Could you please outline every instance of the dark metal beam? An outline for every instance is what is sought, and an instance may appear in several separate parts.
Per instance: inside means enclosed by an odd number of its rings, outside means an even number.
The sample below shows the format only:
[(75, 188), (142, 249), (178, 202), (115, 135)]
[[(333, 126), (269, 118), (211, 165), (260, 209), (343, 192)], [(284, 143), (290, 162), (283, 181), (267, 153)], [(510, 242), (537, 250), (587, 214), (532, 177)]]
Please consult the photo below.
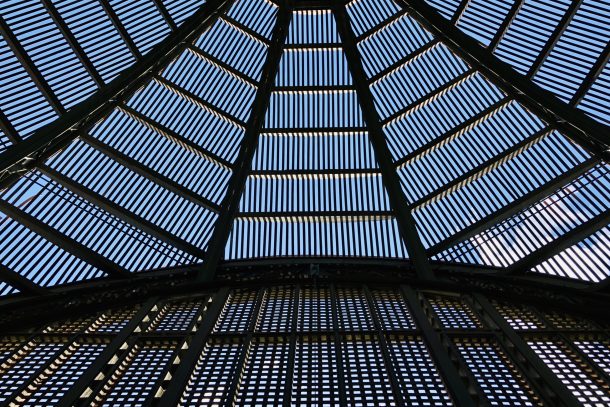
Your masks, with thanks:
[(340, 333), (340, 330), (338, 314), (338, 300), (335, 284), (330, 284), (329, 289), (331, 300), (331, 313), (332, 325), (333, 341), (335, 353), (335, 367), (338, 381), (340, 405), (344, 406), (348, 404), (348, 400), (346, 392), (346, 386), (342, 347), (342, 337)]
[(138, 161), (107, 145), (89, 135), (83, 134), (79, 137), (95, 149), (108, 156), (120, 164), (128, 168), (134, 172), (154, 182), (164, 188), (188, 200), (206, 208), (214, 213), (218, 213), (219, 209), (218, 205), (204, 197), (186, 188), (182, 185), (142, 164)]
[(293, 309), (290, 315), (290, 325), (288, 361), (285, 377), (285, 386), (283, 403), (284, 407), (290, 407), (294, 380), (294, 373), (296, 362), (296, 353), (298, 324), (298, 318), (300, 306), (300, 298), (301, 290), (300, 285), (296, 285), (294, 289), (294, 297), (292, 300)]
[(122, 22), (110, 4), (109, 0), (99, 0), (100, 4), (107, 15), (123, 40), (130, 51), (137, 61), (142, 57), (142, 56), (137, 46), (131, 36), (130, 36)]
[[(31, 59), (24, 48), (2, 16), (0, 14), (0, 33), (8, 44), (15, 56), (22, 65), (34, 83), (49, 103), (56, 113), (61, 114), (65, 113), (65, 109), (62, 104), (41, 73)], [(4, 154), (0, 155), (0, 162), (3, 162), (2, 158)]]
[[(26, 164), (27, 169), (36, 165), (39, 156), (58, 150), (69, 140), (76, 138), (82, 130), (86, 130), (104, 116), (113, 108), (123, 100), (138, 90), (163, 68), (169, 64), (178, 55), (223, 13), (232, 4), (232, 0), (210, 0), (180, 26), (178, 30), (172, 33), (132, 66), (126, 69), (116, 78), (97, 92), (62, 115), (55, 121), (35, 132), (28, 140), (11, 147), (0, 155), (0, 171), (9, 173), (22, 170)], [(0, 29), (8, 28), (2, 19), (0, 19)], [(7, 179), (0, 180), (0, 188), (6, 185)], [(31, 158), (24, 164), (24, 158)], [(102, 0), (103, 6), (108, 0)]]
[(268, 178), (279, 177), (277, 178), (293, 177), (298, 178), (300, 177), (305, 178), (309, 176), (341, 175), (344, 175), (356, 177), (362, 175), (370, 175), (381, 174), (378, 168), (361, 168), (359, 169), (351, 169), (347, 170), (339, 169), (307, 169), (269, 170), (252, 170), (249, 175), (252, 177)]
[(178, 28), (177, 24), (175, 22), (165, 6), (162, 0), (153, 0), (154, 3), (156, 7), (159, 11), (165, 21), (172, 31), (176, 31)]
[(250, 261), (243, 264), (225, 264), (219, 268), (219, 277), (223, 280), (215, 282), (196, 282), (191, 279), (199, 271), (200, 265), (184, 266), (147, 273), (134, 273), (127, 279), (99, 279), (49, 288), (49, 295), (40, 297), (19, 295), (0, 298), (0, 331), (60, 319), (64, 314), (81, 315), (103, 309), (110, 303), (116, 305), (133, 303), (157, 295), (180, 295), (203, 292), (227, 283), (235, 288), (265, 286), (298, 283), (310, 285), (336, 283), (383, 284), (387, 286), (406, 284), (429, 290), (467, 293), (480, 292), (491, 298), (510, 300), (518, 293), (521, 302), (541, 306), (553, 304), (557, 310), (576, 313), (605, 321), (610, 318), (606, 310), (610, 294), (590, 291), (600, 286), (578, 282), (565, 278), (553, 278), (546, 276), (515, 277), (495, 274), (491, 270), (466, 264), (461, 266), (434, 265), (439, 275), (448, 276), (446, 280), (423, 281), (413, 276), (411, 263), (403, 260), (394, 264), (378, 260), (340, 258), (331, 263), (322, 263), (322, 259), (315, 259), (319, 264), (319, 272), (313, 275), (310, 267), (313, 259), (301, 259), (299, 264), (293, 259), (276, 259), (270, 263), (263, 260)]
[(573, 245), (583, 240), (589, 236), (610, 223), (610, 210), (607, 210), (580, 225), (544, 246), (534, 251), (525, 257), (514, 263), (507, 268), (506, 274), (524, 274), (528, 272), (537, 265), (547, 260)]
[(487, 48), (493, 52), (497, 46), (504, 36), (507, 30), (517, 14), (525, 2), (525, 0), (514, 0), (510, 10), (503, 20), (501, 24), (498, 28), (493, 38)]
[(457, 189), (465, 186), (484, 176), (498, 166), (508, 161), (512, 158), (536, 143), (540, 141), (553, 130), (545, 127), (508, 148), (499, 154), (492, 157), (473, 168), (465, 172), (461, 175), (453, 179), (422, 197), (413, 202), (410, 206), (412, 210), (430, 201), (434, 201), (452, 192)]
[(126, 209), (120, 205), (110, 200), (98, 193), (88, 188), (73, 180), (56, 170), (46, 165), (40, 165), (38, 168), (41, 172), (77, 195), (94, 204), (103, 210), (115, 216), (128, 224), (129, 224), (177, 249), (201, 259), (206, 255), (204, 250), (176, 236), (159, 226)]
[(224, 15), (220, 18), (227, 23), (235, 27), (259, 41), (268, 46), (271, 44), (270, 40), (260, 34), (252, 29), (227, 15)]
[(385, 332), (383, 330), (383, 326), (377, 313), (373, 296), (367, 285), (363, 285), (362, 287), (373, 323), (374, 328), (386, 370), (396, 405), (401, 406), (405, 405), (405, 401), (401, 389), (401, 384), (397, 373), (392, 361), (392, 357), (390, 353), (390, 348), (388, 344)]
[(395, 213), (392, 211), (302, 211), (284, 212), (280, 211), (274, 212), (265, 212), (261, 211), (257, 212), (246, 212), (242, 211), (235, 215), (239, 218), (275, 218), (284, 217), (295, 218), (318, 217), (346, 218), (361, 217), (373, 217), (377, 218), (381, 217), (386, 218), (393, 217)]
[(374, 26), (363, 32), (363, 33), (356, 37), (356, 43), (359, 43), (368, 37), (377, 32), (382, 28), (399, 19), (407, 14), (406, 10), (402, 9), (402, 10), (394, 14), (390, 17), (380, 22)]
[(231, 179), (224, 199), (221, 205), (222, 209), (212, 236), (203, 268), (196, 279), (201, 280), (211, 279), (215, 275), (217, 266), (223, 256), (226, 243), (228, 239), (234, 218), (238, 211), (241, 195), (245, 185), (257, 145), (260, 132), (263, 127), (266, 111), (270, 100), (270, 96), (278, 69), (283, 47), (292, 15), (292, 4), (289, 0), (284, 4), (280, 6), (276, 23), (261, 75), (260, 85), (253, 102), (251, 115), (246, 125), (241, 147)]
[(565, 12), (538, 55), (525, 76), (532, 78), (534, 77), (540, 68), (561, 36), (572, 20), (583, 1), (584, 0), (572, 0)]
[(475, 308), (481, 315), (484, 321), (498, 327), (500, 332), (496, 336), (506, 349), (515, 349), (513, 353), (517, 353), (520, 358), (513, 360), (520, 365), (532, 383), (541, 394), (540, 395), (547, 401), (553, 401), (548, 405), (554, 405), (577, 406), (581, 404), (549, 368), (532, 350), (529, 346), (506, 321), (486, 298), (480, 294), (474, 293), (473, 296), (475, 300)]
[(5, 135), (11, 143), (16, 144), (22, 141), (22, 139), (19, 135), (17, 131), (3, 111), (0, 110), (0, 129)]
[(434, 275), (431, 269), (426, 252), (419, 236), (415, 222), (409, 209), (388, 147), (383, 133), (380, 116), (376, 110), (374, 101), (358, 51), (354, 33), (351, 27), (349, 16), (345, 7), (334, 7), (333, 9), (339, 33), (343, 41), (345, 56), (355, 84), (364, 118), (368, 128), (370, 138), (392, 208), (396, 214), (396, 218), (400, 233), (410, 257), (414, 262), (417, 273), (423, 279), (433, 279)]
[(132, 118), (175, 143), (188, 150), (193, 151), (205, 157), (214, 162), (214, 163), (227, 169), (231, 169), (234, 165), (223, 158), (199, 145), (188, 138), (170, 129), (130, 107), (122, 105), (118, 108)]
[(461, 17), (470, 1), (471, 0), (461, 0), (457, 7), (456, 8), (453, 15), (450, 20), (452, 24), (457, 24), (458, 21)]
[(35, 283), (16, 272), (10, 269), (6, 266), (0, 263), (0, 281), (3, 281), (8, 284), (17, 289), (21, 293), (28, 295), (42, 295), (50, 293), (48, 290)]
[(544, 198), (558, 189), (568, 184), (599, 163), (597, 159), (592, 158), (573, 168), (518, 199), (514, 200), (510, 203), (499, 210), (483, 218), (442, 241), (430, 247), (428, 250), (431, 256), (440, 253), (469, 238), (490, 228), (531, 205)]
[(579, 104), (601, 73), (606, 66), (610, 58), (610, 40), (609, 40), (591, 68), (589, 72), (568, 104), (575, 106)]
[(478, 122), (510, 102), (510, 98), (504, 97), (483, 110), (469, 119), (464, 121), (445, 132), (438, 137), (424, 144), (408, 154), (406, 156), (395, 162), (395, 166), (399, 167), (405, 164), (409, 161), (424, 153), (428, 150), (448, 139)]
[(431, 39), (428, 43), (421, 47), (407, 54), (403, 57), (399, 59), (395, 62), (369, 78), (369, 83), (374, 83), (392, 72), (396, 70), (416, 57), (424, 53), (440, 42), (435, 39)]
[(41, 0), (43, 5), (57, 26), (71, 48), (93, 80), (99, 88), (105, 85), (104, 80), (96, 69), (84, 50), (79, 43), (59, 12), (51, 1), (52, 0)]
[(115, 263), (84, 245), (76, 241), (60, 232), (31, 215), (25, 211), (14, 206), (3, 199), (0, 199), (0, 211), (14, 219), (42, 237), (87, 263), (96, 267), (107, 274), (112, 277), (128, 277), (131, 273)]
[(176, 84), (159, 75), (157, 75), (154, 80), (168, 89), (176, 93), (195, 104), (210, 110), (220, 115), (226, 119), (240, 126), (244, 127), (247, 125), (243, 121), (211, 103), (206, 101), (200, 97)]
[(192, 373), (196, 363), (217, 320), (223, 307), (228, 299), (229, 291), (228, 287), (221, 287), (214, 295), (203, 317), (203, 319), (195, 334), (187, 345), (188, 347), (186, 353), (182, 356), (175, 372), (173, 372), (170, 384), (163, 394), (159, 404), (161, 406), (178, 406), (186, 385)]
[(240, 71), (229, 64), (214, 56), (203, 50), (195, 45), (192, 45), (188, 47), (196, 54), (210, 61), (214, 64), (229, 72), (235, 76), (251, 85), (256, 86), (259, 84), (249, 76)]
[(403, 108), (400, 109), (389, 116), (382, 121), (384, 126), (390, 122), (402, 116), (411, 110), (420, 105), (427, 102), (433, 98), (448, 90), (472, 75), (476, 72), (474, 68), (469, 68), (464, 72), (453, 79), (449, 81), (437, 88), (433, 92), (424, 95), (419, 98)]
[(157, 301), (157, 298), (152, 298), (142, 305), (138, 311), (105, 348), (104, 350), (95, 360), (83, 373), (79, 375), (75, 383), (70, 388), (70, 389), (58, 403), (58, 407), (71, 407), (78, 403), (81, 396), (95, 379), (98, 374), (107, 364), (120, 350), (123, 345), (129, 338), (137, 327), (141, 324), (143, 320), (151, 310)]
[(236, 365), (238, 368), (235, 375), (231, 379), (230, 383), (227, 383), (228, 395), (228, 399), (236, 401), (240, 383), (242, 380), (242, 376), (245, 372), (246, 364), (250, 351), (254, 336), (254, 332), (265, 294), (265, 288), (259, 288), (257, 292), (249, 319), (244, 338), (241, 344), (241, 348), (237, 360)]
[(563, 102), (550, 92), (543, 89), (529, 79), (518, 73), (508, 64), (502, 61), (482, 46), (475, 40), (464, 33), (453, 25), (422, 0), (394, 0), (410, 11), (410, 15), (414, 18), (462, 59), (483, 74), (505, 92), (527, 107), (550, 125), (556, 128), (594, 154), (603, 157), (610, 158), (610, 127), (602, 124), (591, 118), (581, 111)]
[(412, 314), (415, 324), (421, 331), (422, 336), (430, 351), (430, 355), (435, 362), (444, 378), (445, 383), (457, 406), (474, 406), (476, 405), (466, 384), (462, 376), (452, 361), (446, 347), (442, 343), (438, 333), (434, 329), (431, 324), (420, 301), (418, 294), (412, 287), (402, 285), (401, 289), (403, 297), (406, 301)]

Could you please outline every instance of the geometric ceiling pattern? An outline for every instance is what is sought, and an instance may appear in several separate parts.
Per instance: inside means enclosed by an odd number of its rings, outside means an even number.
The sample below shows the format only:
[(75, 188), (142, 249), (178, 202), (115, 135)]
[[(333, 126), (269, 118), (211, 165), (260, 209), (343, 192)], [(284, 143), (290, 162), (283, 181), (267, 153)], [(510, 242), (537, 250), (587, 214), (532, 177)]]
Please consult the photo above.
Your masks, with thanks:
[(610, 141), (610, 1), (481, 1), (355, 0), (348, 3), (268, 0), (202, 1), (27, 0), (2, 2), (0, 9), (0, 187), (0, 295), (6, 295), (87, 281), (197, 265), (203, 278), (211, 278), (219, 264), (268, 260), (388, 260), (413, 264), (418, 277), (431, 278), (440, 264), (459, 265), (501, 275), (547, 277), (547, 281), (601, 282), (610, 276), (610, 168), (605, 161)]

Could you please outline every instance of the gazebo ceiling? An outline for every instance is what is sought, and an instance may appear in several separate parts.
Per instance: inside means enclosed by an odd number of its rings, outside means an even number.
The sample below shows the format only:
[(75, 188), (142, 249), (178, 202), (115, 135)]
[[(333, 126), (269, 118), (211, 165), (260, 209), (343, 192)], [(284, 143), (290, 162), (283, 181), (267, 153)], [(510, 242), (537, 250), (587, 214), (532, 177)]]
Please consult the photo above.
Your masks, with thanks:
[(271, 260), (284, 264), (329, 262), (404, 265), (405, 275), (425, 280), (441, 279), (448, 269), (512, 277), (523, 282), (544, 276), (549, 284), (606, 285), (610, 267), (610, 168), (605, 161), (610, 141), (610, 67), (610, 1), (438, 1), (398, 0), (312, 1), (222, 0), (198, 1), (31, 0), (2, 2), (0, 6), (0, 56), (4, 69), (0, 78), (0, 295), (52, 293), (59, 286), (131, 278), (136, 273), (155, 275), (189, 270), (201, 280), (212, 280), (219, 265), (254, 265)]

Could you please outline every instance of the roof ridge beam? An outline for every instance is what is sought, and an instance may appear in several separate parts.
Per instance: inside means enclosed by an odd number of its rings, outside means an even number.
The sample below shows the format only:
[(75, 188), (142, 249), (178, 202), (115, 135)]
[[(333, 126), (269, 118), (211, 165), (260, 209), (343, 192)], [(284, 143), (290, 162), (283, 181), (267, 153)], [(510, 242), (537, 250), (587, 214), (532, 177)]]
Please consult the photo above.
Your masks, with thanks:
[(234, 219), (239, 209), (239, 203), (255, 153), (259, 137), (263, 129), (266, 112), (270, 101), (270, 97), (278, 70), (281, 57), (283, 53), (283, 46), (288, 33), (288, 29), (292, 16), (292, 0), (284, 0), (283, 4), (279, 6), (278, 15), (270, 44), (262, 71), (260, 83), (254, 100), (252, 104), (252, 110), (245, 128), (245, 133), (242, 139), (240, 151), (235, 163), (235, 168), (230, 180), (229, 185), (221, 206), (220, 216), (217, 220), (207, 253), (204, 264), (196, 278), (201, 281), (212, 279), (216, 272), (217, 266), (222, 258)]
[(404, 244), (414, 264), (418, 277), (424, 280), (434, 279), (434, 273), (431, 268), (427, 254), (417, 230), (417, 226), (410, 210), (405, 196), (402, 190), (399, 178), (389, 149), (383, 133), (382, 121), (375, 107), (375, 103), (357, 47), (356, 37), (350, 23), (350, 19), (345, 6), (334, 6), (333, 13), (337, 22), (337, 28), (343, 41), (344, 52), (357, 92), (363, 116), (369, 131), (369, 138), (374, 150), (377, 161), (382, 174), (383, 183), (391, 205), (396, 217), (398, 228)]

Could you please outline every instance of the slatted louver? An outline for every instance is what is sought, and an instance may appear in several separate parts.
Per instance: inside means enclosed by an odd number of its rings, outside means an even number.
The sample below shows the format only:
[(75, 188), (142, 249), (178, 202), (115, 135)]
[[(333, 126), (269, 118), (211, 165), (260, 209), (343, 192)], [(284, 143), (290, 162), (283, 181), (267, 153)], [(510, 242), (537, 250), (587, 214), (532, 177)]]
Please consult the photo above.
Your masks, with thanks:
[(610, 125), (610, 62), (607, 62), (605, 66), (586, 94), (584, 96), (578, 107), (582, 109), (594, 118), (607, 125)]
[(587, 76), (600, 55), (608, 45), (610, 34), (610, 16), (608, 12), (610, 1), (598, 0), (585, 0), (581, 4), (576, 13), (540, 67), (533, 80), (544, 88), (549, 90), (566, 102), (570, 102)]
[[(24, 193), (32, 197), (21, 206), (22, 211), (35, 218), (46, 226), (90, 249), (129, 271), (138, 271), (178, 265), (192, 262), (194, 257), (174, 248), (110, 214), (36, 170), (2, 194), (4, 210), (8, 210), (6, 205), (16, 206), (20, 204)], [(81, 253), (82, 258), (87, 258), (87, 253)], [(116, 268), (112, 262), (107, 267)], [(45, 259), (35, 259), (40, 262)]]
[[(0, 64), (3, 68), (0, 72), (0, 109), (18, 135), (24, 138), (30, 135), (37, 129), (55, 119), (57, 115), (48, 101), (41, 92), (32, 82), (26, 71), (10, 48), (6, 40), (0, 37)], [(1, 150), (8, 148), (11, 144), (8, 138), (9, 134), (3, 134)]]
[(48, 123), (57, 118), (57, 114), (69, 109), (90, 96), (101, 87), (109, 83), (167, 36), (171, 29), (175, 29), (200, 8), (204, 1), (188, 2), (182, 0), (121, 2), (104, 0), (30, 0), (4, 2), (0, 7), (2, 22), (0, 45), (0, 59), (4, 68), (0, 74), (0, 108), (6, 117), (1, 125), (6, 137), (0, 138), (0, 153), (21, 138), (25, 138)]
[(239, 210), (225, 252), (225, 257), (230, 260), (247, 258), (320, 256), (405, 257), (405, 250), (401, 242), (369, 139), (356, 92), (332, 14), (329, 10), (294, 11), (281, 59), (259, 142), (241, 200)]
[(133, 40), (141, 54), (146, 54), (154, 45), (160, 41), (170, 33), (170, 28), (153, 0), (108, 0), (110, 5)]
[(172, 18), (174, 22), (178, 25), (182, 24), (182, 22), (195, 13), (205, 2), (205, 0), (163, 0), (162, 2)]
[[(533, 80), (536, 84), (558, 97), (566, 103), (577, 106), (594, 118), (608, 124), (607, 95), (608, 81), (604, 69), (610, 55), (610, 21), (607, 10), (610, 5), (609, 1), (529, 0), (500, 0), (486, 1), (478, 0), (450, 1), (425, 0), (428, 4), (437, 10), (442, 16), (461, 30), (479, 42), (497, 57), (522, 74)], [(583, 100), (586, 94), (589, 100)]]
[[(404, 194), (410, 204), (424, 245), (435, 259), (521, 269), (555, 241), (599, 219), (610, 206), (605, 200), (603, 181), (597, 180), (597, 187), (584, 188), (581, 194), (572, 192), (575, 186), (566, 184), (593, 165), (590, 155), (471, 69), (441, 43), (437, 42), (405, 13), (397, 13), (384, 24), (377, 21), (378, 17), (364, 14), (355, 17), (368, 21), (367, 26), (378, 26), (378, 31), (363, 36), (358, 45), (383, 124), (383, 129), (401, 180)], [(544, 189), (553, 182), (558, 187), (567, 188), (565, 207), (555, 198), (543, 198), (553, 191)], [(467, 21), (483, 9), (481, 4), (470, 2), (460, 21)], [(489, 7), (484, 10), (489, 15), (504, 15), (509, 11)], [(539, 206), (510, 217), (527, 203)], [(492, 30), (478, 33), (491, 40), (493, 36)], [(401, 36), (391, 35), (400, 27)]]
[[(580, 177), (532, 205), (489, 229), (472, 237), (468, 240), (438, 255), (437, 258), (446, 260), (506, 267), (528, 256), (537, 256), (535, 251), (547, 245), (551, 245), (586, 225), (604, 217), (610, 204), (610, 172), (608, 166), (600, 164), (592, 168)], [(544, 266), (534, 267), (536, 272), (591, 281), (598, 281), (607, 275), (607, 263), (604, 259), (605, 246), (604, 231), (600, 230), (599, 238), (592, 237), (581, 257), (577, 256), (583, 264), (567, 264), (563, 267), (553, 267), (549, 264), (560, 260), (561, 254), (553, 261), (546, 261)]]
[(4, 151), (5, 150), (9, 147), (10, 147), (12, 143), (11, 143), (9, 139), (4, 133), (1, 129), (0, 132), (0, 152)]
[(435, 8), (445, 18), (450, 20), (455, 18), (455, 12), (459, 9), (461, 4), (464, 3), (464, 0), (426, 0), (429, 4)]
[(89, 0), (60, 0), (52, 2), (64, 20), (74, 37), (104, 81), (108, 83), (122, 71), (136, 61), (132, 54), (100, 3)]
[(531, 269), (532, 272), (555, 276), (577, 279), (593, 282), (598, 282), (607, 279), (610, 275), (608, 271), (610, 268), (610, 224), (605, 226), (578, 242), (537, 265)]
[(73, 106), (88, 96), (97, 88), (93, 80), (56, 25), (40, 1), (29, 0), (22, 2), (13, 2), (0, 6), (0, 12), (8, 25), (21, 45), (59, 100), (63, 107), (68, 108)]
[[(80, 187), (75, 192), (85, 194), (92, 192), (100, 201), (109, 206), (116, 205), (144, 220), (141, 224), (154, 225), (162, 230), (159, 234), (162, 240), (166, 231), (169, 243), (171, 244), (171, 237), (177, 237), (178, 241), (187, 243), (197, 248), (204, 248), (211, 232), (211, 224), (215, 219), (215, 214), (208, 208), (202, 207), (177, 194), (170, 191), (123, 166), (84, 142), (78, 140), (47, 162), (42, 171), (48, 174), (59, 182), (70, 187), (70, 181), (76, 182)], [(165, 158), (172, 153), (168, 147), (164, 154)], [(149, 137), (147, 141), (152, 142), (154, 137)], [(127, 223), (132, 219), (126, 218)], [(192, 254), (196, 255), (194, 249)]]
[(272, 31), (275, 24), (278, 8), (276, 4), (268, 0), (238, 0), (222, 18), (228, 21), (240, 26), (245, 30), (251, 32), (254, 36), (258, 36), (263, 40), (270, 40)]
[(510, 10), (514, 0), (470, 0), (464, 11), (458, 20), (456, 25), (466, 33), (476, 39), (485, 46), (488, 46), (494, 37), (502, 22)]
[[(497, 46), (495, 53), (499, 58), (510, 64), (520, 73), (525, 74), (529, 71), (539, 56), (553, 32), (557, 27), (572, 1), (568, 0), (525, 0), (513, 19)], [(536, 21), (535, 25), (530, 23)]]

